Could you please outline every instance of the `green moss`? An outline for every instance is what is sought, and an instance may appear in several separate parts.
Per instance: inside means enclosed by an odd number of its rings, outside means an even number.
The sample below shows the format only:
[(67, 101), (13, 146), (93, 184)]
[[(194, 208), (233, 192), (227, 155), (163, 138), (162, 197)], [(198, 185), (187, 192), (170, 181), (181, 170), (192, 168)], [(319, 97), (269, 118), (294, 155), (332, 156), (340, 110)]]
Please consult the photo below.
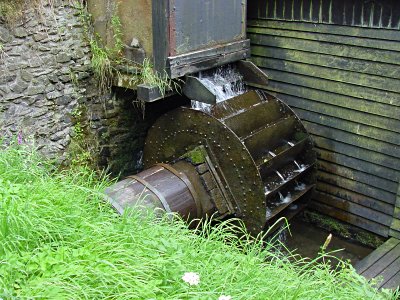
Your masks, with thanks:
[(303, 214), (307, 220), (308, 221), (317, 225), (325, 230), (334, 232), (339, 235), (343, 237), (350, 238), (351, 236), (350, 232), (347, 227), (347, 226), (337, 220), (321, 214), (311, 211), (307, 211)]
[[(24, 6), (22, 5), (26, 2), (22, 0), (11, 1), (1, 0), (0, 3), (0, 17), (1, 17), (5, 20), (8, 25), (12, 24), (22, 17), (24, 10)], [(34, 1), (32, 2), (36, 2), (38, 1)]]
[(374, 234), (357, 227), (342, 222), (329, 216), (323, 215), (314, 211), (308, 210), (304, 212), (303, 216), (306, 221), (314, 224), (319, 227), (343, 237), (353, 240), (362, 244), (370, 247), (375, 248), (379, 247), (384, 241), (384, 239)]
[(207, 160), (205, 159), (206, 155), (206, 152), (203, 146), (199, 146), (194, 149), (190, 151), (189, 151), (182, 156), (182, 158), (186, 158), (190, 160), (191, 162), (192, 163), (196, 165), (203, 163)]

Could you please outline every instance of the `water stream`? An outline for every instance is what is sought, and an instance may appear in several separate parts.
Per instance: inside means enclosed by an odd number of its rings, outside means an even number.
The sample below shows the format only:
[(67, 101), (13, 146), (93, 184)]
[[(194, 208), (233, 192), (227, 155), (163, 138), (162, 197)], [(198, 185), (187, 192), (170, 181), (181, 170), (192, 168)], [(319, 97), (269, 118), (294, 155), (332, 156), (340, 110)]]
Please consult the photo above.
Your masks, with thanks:
[(287, 181), (285, 179), (279, 171), (275, 170), (275, 173), (279, 176), (283, 183)]
[[(228, 65), (217, 68), (211, 74), (199, 72), (198, 78), (202, 84), (216, 96), (216, 103), (222, 102), (233, 97), (240, 95), (246, 92), (246, 88), (243, 79), (242, 75), (237, 71), (237, 69), (229, 65)], [(211, 110), (212, 105), (206, 103), (200, 102), (195, 99), (191, 101), (192, 108), (200, 110), (209, 113)]]

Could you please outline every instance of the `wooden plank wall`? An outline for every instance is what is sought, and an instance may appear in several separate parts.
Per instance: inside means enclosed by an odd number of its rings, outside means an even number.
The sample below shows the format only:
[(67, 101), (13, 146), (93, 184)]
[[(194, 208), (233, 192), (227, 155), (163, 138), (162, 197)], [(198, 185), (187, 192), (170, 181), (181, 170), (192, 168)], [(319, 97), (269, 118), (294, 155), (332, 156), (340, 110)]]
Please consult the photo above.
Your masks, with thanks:
[[(260, 1), (249, 2), (248, 36), (252, 44), (252, 59), (270, 78), (269, 90), (290, 105), (302, 120), (308, 131), (312, 134), (319, 158), (318, 182), (312, 208), (385, 237), (390, 236), (400, 237), (400, 199), (396, 202), (400, 178), (400, 34), (396, 21), (397, 17), (392, 14), (390, 23), (382, 14), (374, 27), (374, 15), (368, 19), (372, 22), (368, 28), (361, 27), (367, 25), (348, 20), (342, 16), (341, 25), (335, 14), (340, 10), (332, 5), (332, 1), (296, 1), (285, 9), (276, 5), (293, 1)], [(300, 2), (307, 5), (309, 11), (302, 9), (301, 15), (297, 6)], [(337, 3), (358, 3), (361, 1), (333, 1)], [(321, 4), (317, 9), (309, 3)], [(294, 16), (303, 17), (303, 21), (296, 20)], [(392, 1), (369, 1), (387, 3)], [(314, 10), (317, 17), (312, 18)]]

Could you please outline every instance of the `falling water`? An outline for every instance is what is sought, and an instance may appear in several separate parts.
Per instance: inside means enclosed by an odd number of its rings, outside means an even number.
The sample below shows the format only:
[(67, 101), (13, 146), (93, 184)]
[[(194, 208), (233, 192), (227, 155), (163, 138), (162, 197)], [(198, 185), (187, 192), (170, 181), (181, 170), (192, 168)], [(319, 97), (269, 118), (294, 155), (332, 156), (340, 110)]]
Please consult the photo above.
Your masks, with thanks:
[(211, 110), (212, 105), (207, 103), (202, 102), (194, 100), (191, 100), (191, 107), (194, 109), (199, 110), (210, 114)]
[[(219, 67), (211, 74), (207, 74), (199, 73), (198, 78), (203, 85), (213, 93), (216, 97), (216, 103), (221, 102), (244, 93), (246, 90), (242, 75), (232, 66), (228, 65), (228, 66)], [(212, 105), (201, 102), (194, 100), (191, 101), (192, 108), (200, 110), (207, 112), (210, 112)]]
[(293, 161), (295, 165), (296, 165), (298, 169), (296, 170), (295, 171), (295, 172), (299, 172), (300, 173), (306, 170), (307, 166), (308, 165), (302, 164), (300, 164), (295, 160)]
[(286, 182), (286, 180), (285, 179), (279, 171), (275, 170), (275, 173), (281, 178), (282, 182)]

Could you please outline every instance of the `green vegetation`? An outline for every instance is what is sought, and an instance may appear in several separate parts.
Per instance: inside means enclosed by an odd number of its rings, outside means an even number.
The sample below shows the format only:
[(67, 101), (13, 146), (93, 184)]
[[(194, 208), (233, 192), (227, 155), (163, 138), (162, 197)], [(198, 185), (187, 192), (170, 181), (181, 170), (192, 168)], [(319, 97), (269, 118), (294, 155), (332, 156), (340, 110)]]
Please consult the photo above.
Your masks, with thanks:
[[(24, 6), (25, 1), (23, 0), (16, 0), (12, 1), (8, 0), (0, 0), (0, 17), (4, 19), (5, 20), (7, 24), (12, 24), (22, 17)], [(36, 3), (40, 1), (35, 0), (37, 1), (33, 1), (32, 0), (33, 4), (38, 4)]]
[(362, 244), (370, 247), (375, 248), (379, 247), (385, 240), (369, 232), (365, 231), (361, 229), (358, 229), (353, 226), (343, 223), (338, 220), (325, 215), (322, 215), (314, 211), (305, 211), (303, 215), (306, 221), (313, 223), (319, 227), (343, 237), (356, 241)]
[(194, 149), (185, 153), (182, 157), (185, 158), (189, 159), (193, 164), (200, 164), (205, 162), (206, 160), (207, 153), (204, 148), (203, 146), (199, 146)]
[[(156, 219), (152, 214), (133, 209), (120, 218), (105, 201), (101, 192), (110, 182), (105, 178), (99, 179), (95, 173), (83, 168), (67, 171), (54, 171), (52, 165), (39, 158), (36, 153), (21, 145), (1, 149), (0, 154), (0, 245), (0, 298), (7, 299), (217, 299), (222, 295), (229, 295), (235, 299), (390, 299), (396, 296), (388, 291), (379, 292), (374, 289), (347, 264), (342, 263), (341, 270), (333, 270), (326, 264), (304, 261), (282, 255), (271, 245), (243, 234), (243, 229), (228, 221), (212, 227), (206, 222), (195, 230), (190, 231), (185, 223), (178, 219), (172, 221), (167, 218)], [(200, 277), (199, 283), (187, 273), (184, 278), (194, 285), (190, 285), (181, 278), (187, 272), (196, 272)]]
[(96, 169), (98, 165), (96, 160), (98, 156), (98, 140), (90, 129), (90, 124), (87, 120), (87, 113), (85, 107), (80, 105), (71, 113), (71, 117), (74, 123), (74, 125), (72, 129), (71, 140), (70, 144), (68, 146), (68, 161), (69, 167), (76, 168), (80, 166), (90, 167), (92, 170)]

